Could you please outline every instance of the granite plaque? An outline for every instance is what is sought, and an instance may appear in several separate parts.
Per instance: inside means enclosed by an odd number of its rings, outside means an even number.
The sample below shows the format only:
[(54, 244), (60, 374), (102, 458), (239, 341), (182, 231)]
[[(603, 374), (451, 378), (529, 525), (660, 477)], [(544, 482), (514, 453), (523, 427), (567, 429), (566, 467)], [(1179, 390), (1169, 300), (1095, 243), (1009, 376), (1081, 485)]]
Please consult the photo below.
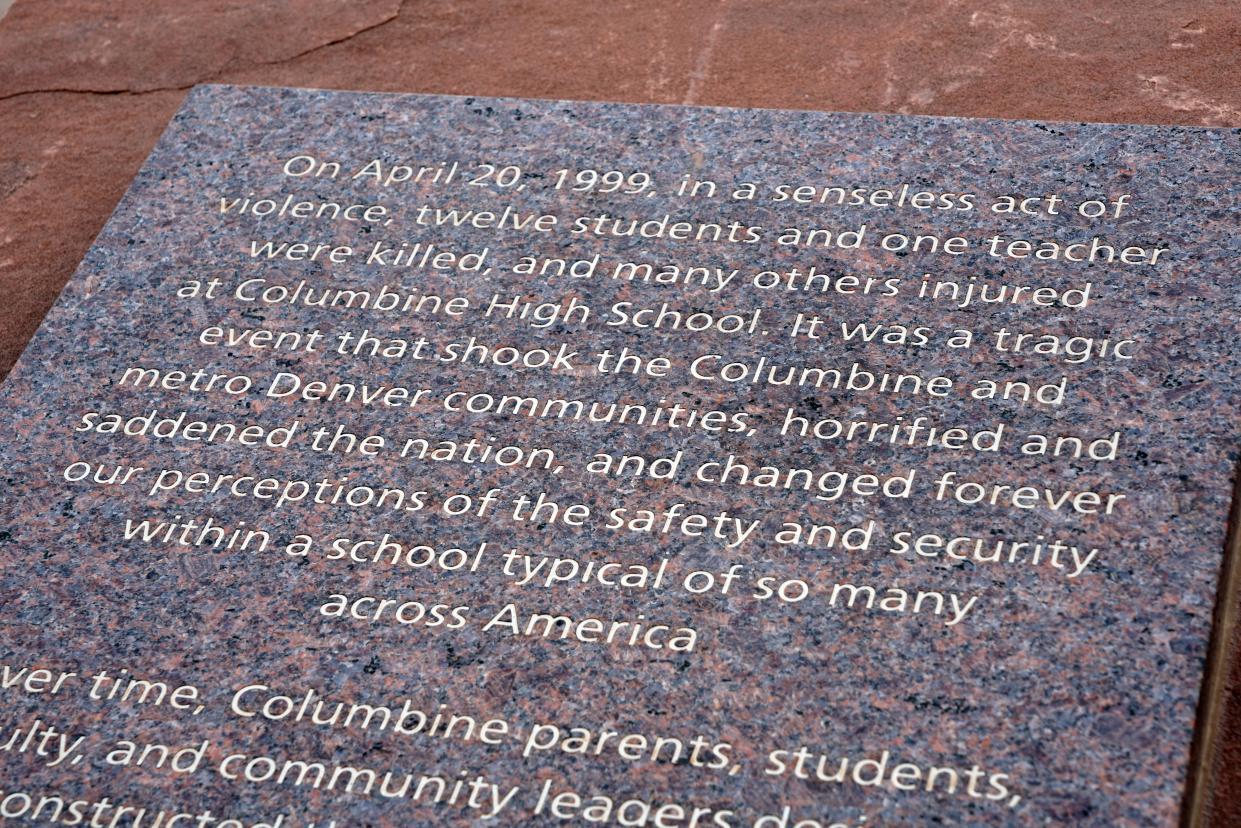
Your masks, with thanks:
[(669, 828), (862, 828), (866, 826), (1166, 826), (1190, 819), (1210, 715), (1213, 613), (1224, 595), (1228, 518), (1239, 439), (1237, 130), (998, 121), (204, 86), (194, 89), (2, 389), (0, 550), (0, 815), (6, 822), (104, 826), (606, 825)]

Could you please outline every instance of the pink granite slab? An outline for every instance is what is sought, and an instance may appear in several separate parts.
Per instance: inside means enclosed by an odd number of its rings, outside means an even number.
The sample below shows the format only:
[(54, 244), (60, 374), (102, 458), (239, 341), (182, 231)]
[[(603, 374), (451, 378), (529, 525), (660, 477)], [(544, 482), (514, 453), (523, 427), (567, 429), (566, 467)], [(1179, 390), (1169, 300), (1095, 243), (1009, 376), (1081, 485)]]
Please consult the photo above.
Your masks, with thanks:
[[(209, 86), (192, 93), (4, 386), (4, 468), (0, 657), (81, 669), (117, 665), (216, 688), (202, 715), (105, 716), (96, 703), (55, 707), (59, 720), (100, 740), (153, 733), (217, 740), (216, 762), (230, 749), (319, 757), (405, 771), (476, 774), (524, 787), (506, 824), (556, 824), (529, 816), (539, 783), (738, 810), (738, 824), (784, 804), (825, 823), (1114, 826), (1174, 824), (1181, 807), (1238, 445), (1238, 393), (1235, 182), (1235, 130), (916, 118), (324, 92)], [(641, 166), (665, 181), (689, 167), (717, 181), (907, 180), (955, 191), (1061, 190), (1140, 193), (1143, 208), (1131, 221), (1102, 229), (1183, 251), (1148, 269), (1087, 268), (1100, 300), (1068, 321), (1027, 307), (944, 313), (945, 324), (1130, 333), (1145, 344), (1140, 362), (1083, 368), (1077, 404), (1056, 412), (931, 401), (914, 405), (768, 387), (626, 380), (610, 387), (615, 400), (676, 395), (698, 408), (780, 411), (785, 407), (957, 420), (1015, 414), (1028, 426), (1082, 433), (1106, 422), (1123, 431), (1130, 454), (1110, 466), (1020, 463), (1030, 474), (1130, 493), (1124, 521), (1023, 518), (951, 504), (895, 503), (877, 515), (883, 524), (1085, 538), (1106, 552), (1082, 583), (970, 565), (912, 566), (877, 554), (791, 553), (766, 542), (732, 550), (717, 542), (666, 538), (638, 545), (600, 532), (398, 516), (402, 535), (446, 537), (465, 549), (481, 543), (719, 569), (735, 562), (779, 572), (980, 592), (992, 608), (968, 626), (767, 610), (717, 596), (530, 593), (495, 575), (441, 577), (238, 554), (166, 556), (116, 539), (118, 522), (137, 512), (179, 513), (328, 536), (388, 532), (393, 516), (326, 505), (297, 509), (220, 496), (127, 497), (57, 481), (60, 469), (81, 456), (154, 468), (178, 464), (426, 488), (433, 496), (470, 487), (535, 487), (606, 509), (617, 496), (575, 469), (553, 480), (462, 468), (181, 445), (69, 434), (84, 407), (141, 409), (186, 405), (176, 393), (122, 387), (117, 380), (133, 364), (191, 365), (262, 375), (274, 370), (270, 355), (205, 350), (191, 343), (197, 325), (267, 322), (295, 330), (345, 324), (302, 306), (269, 311), (236, 304), (161, 301), (186, 274), (382, 284), (382, 268), (247, 262), (235, 226), (204, 212), (204, 193), (280, 187), (278, 160), (303, 152), (358, 161), (378, 147), (518, 162), (529, 170), (607, 163)], [(478, 716), (713, 737), (736, 743), (737, 776), (668, 763), (619, 764), (548, 753), (523, 762), (507, 749), (369, 738), (305, 728), (270, 728), (226, 715), (228, 690), (258, 676), (278, 688), (313, 687), (345, 698), (456, 704)], [(464, 824), (478, 815), (432, 805), (231, 783), (205, 771), (182, 780), (88, 764), (70, 775), (20, 759), (0, 765), (0, 790), (26, 787), (199, 805), (255, 818), (276, 813), (383, 825)], [(307, 419), (463, 438), (490, 431), (587, 456), (603, 445), (619, 451), (731, 454), (756, 462), (833, 463), (878, 470), (927, 461), (925, 453), (863, 446), (828, 453), (772, 437), (580, 427), (514, 418), (496, 422), (426, 410), (374, 414), (355, 406), (305, 413)], [(459, 632), (339, 625), (315, 615), (326, 593), (368, 591), (470, 606), (480, 618), (517, 599), (560, 613), (655, 617), (703, 629), (695, 652), (669, 656), (629, 647), (503, 639), (471, 625)], [(1010, 775), (1018, 804), (960, 793), (935, 797), (825, 783), (771, 782), (760, 774), (767, 749), (805, 745), (822, 754), (965, 767), (974, 762)], [(812, 504), (794, 493), (736, 490), (721, 498), (702, 487), (647, 481), (628, 496), (766, 517), (851, 521), (864, 503)], [(353, 362), (329, 354), (297, 359), (296, 371), (501, 391), (526, 379), (453, 367)], [(688, 354), (705, 342), (670, 333), (639, 340), (625, 333), (561, 324), (509, 335), (527, 348), (567, 339), (585, 348), (652, 342)], [(254, 395), (213, 395), (188, 402), (191, 412), (278, 425), (303, 410)], [(499, 290), (555, 299), (557, 286), (496, 274), (478, 278), (421, 277), (415, 283), (483, 301)], [(563, 241), (463, 230), (436, 234), (445, 249), (487, 244), (500, 261), (524, 251), (567, 256)], [(824, 270), (911, 277), (929, 260), (818, 251), (810, 258)], [(571, 247), (573, 256), (683, 257), (685, 248), (649, 239), (641, 244), (589, 241)], [(393, 320), (387, 332), (449, 339), (478, 332), (473, 320)], [(916, 317), (904, 302), (815, 297), (816, 311)], [(862, 360), (876, 368), (901, 361), (890, 350), (820, 344), (795, 352), (825, 360)], [(752, 204), (729, 208), (755, 225), (823, 219), (815, 209)], [(740, 268), (802, 263), (803, 256), (738, 245), (713, 253)], [(1034, 280), (1030, 263), (965, 256), (953, 263), (995, 279)], [(586, 302), (647, 301), (645, 290), (585, 281), (574, 291)], [(789, 347), (707, 337), (725, 355), (789, 360)], [(1009, 479), (1017, 463), (1001, 456), (968, 465), (978, 479)], [(719, 217), (719, 206), (650, 201), (693, 222)], [(526, 208), (568, 209), (566, 200), (536, 186), (515, 199)], [(763, 299), (768, 318), (789, 319), (806, 302), (779, 295)], [(1016, 355), (1000, 368), (1055, 379), (1046, 362)], [(580, 377), (548, 376), (545, 393), (582, 393)], [(333, 240), (361, 246), (373, 237), (365, 229), (339, 228)], [(679, 297), (704, 310), (729, 300), (693, 292)], [(928, 233), (944, 221), (915, 214), (901, 224)], [(977, 370), (945, 353), (935, 359), (945, 373)], [(1051, 234), (1076, 240), (1086, 226), (1068, 219)], [(1053, 278), (1079, 281), (1082, 271), (1064, 268)], [(625, 210), (624, 202), (600, 197), (601, 209)], [(306, 190), (340, 193), (341, 183)], [(959, 467), (938, 456), (930, 468)]]

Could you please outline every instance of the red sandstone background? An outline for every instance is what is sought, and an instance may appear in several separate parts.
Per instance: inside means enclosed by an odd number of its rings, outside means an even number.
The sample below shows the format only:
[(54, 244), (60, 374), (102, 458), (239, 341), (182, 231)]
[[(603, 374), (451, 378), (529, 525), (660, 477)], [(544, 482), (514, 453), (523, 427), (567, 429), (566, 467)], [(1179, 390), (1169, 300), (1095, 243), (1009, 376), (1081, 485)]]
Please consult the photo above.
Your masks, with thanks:
[[(191, 85), (206, 81), (349, 89), (1069, 120), (1241, 126), (1241, 3), (1158, 0), (1022, 0), (843, 0), (586, 2), (539, 0), (18, 0), (0, 23), (0, 375), (7, 373)], [(1241, 827), (1241, 659), (1234, 659), (1232, 701), (1220, 754), (1214, 759), (1213, 828)]]

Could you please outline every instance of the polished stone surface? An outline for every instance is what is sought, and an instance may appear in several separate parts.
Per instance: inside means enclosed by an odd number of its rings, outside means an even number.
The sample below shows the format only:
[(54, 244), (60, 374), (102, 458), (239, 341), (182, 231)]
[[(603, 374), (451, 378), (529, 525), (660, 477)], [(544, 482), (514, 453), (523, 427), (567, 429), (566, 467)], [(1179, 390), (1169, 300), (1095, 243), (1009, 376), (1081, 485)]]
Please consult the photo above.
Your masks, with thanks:
[[(84, 3), (77, 0), (20, 0), (0, 23), (0, 287), (0, 371), (13, 363), (108, 216), (191, 84), (210, 80), (319, 87), (863, 111), (1122, 122), (1241, 125), (1241, 71), (1234, 55), (1241, 32), (1241, 8), (1228, 0), (1012, 3), (987, 0), (935, 0), (915, 6), (891, 0), (849, 4), (784, 0), (752, 8), (740, 3), (684, 2), (590, 4), (561, 2), (338, 2), (126, 0)], [(1216, 825), (1241, 824), (1241, 696), (1235, 691), (1223, 751), (1214, 766), (1220, 793)], [(1235, 659), (1233, 687), (1241, 687), (1241, 659)]]
[[(462, 770), (522, 788), (513, 808), (532, 808), (541, 782), (755, 813), (786, 802), (804, 816), (885, 824), (947, 825), (1173, 825), (1180, 807), (1241, 425), (1241, 361), (1233, 352), (1240, 300), (1229, 265), (1241, 251), (1233, 210), (1238, 146), (1235, 130), (981, 121), (316, 92), (210, 86), (194, 91), (3, 387), (4, 413), (15, 434), (0, 450), (5, 469), (1, 639), (6, 662), (36, 658), (69, 668), (121, 665), (215, 688), (202, 715), (174, 727), (175, 715), (103, 716), (99, 705), (49, 705), (59, 721), (100, 741), (146, 732), (215, 739), (214, 759), (233, 749), (450, 775)], [(971, 424), (1009, 416), (1032, 429), (1081, 432), (1120, 428), (1131, 452), (1112, 465), (934, 458), (929, 467), (1003, 481), (1014, 475), (1129, 494), (1117, 520), (1022, 514), (912, 499), (875, 512), (884, 530), (930, 524), (958, 534), (993, 525), (1002, 536), (1053, 534), (1103, 549), (1094, 570), (1073, 583), (1045, 571), (912, 563), (886, 555), (794, 552), (760, 541), (738, 549), (670, 536), (638, 543), (604, 532), (390, 515), (329, 505), (285, 508), (228, 494), (131, 497), (55, 481), (58, 470), (80, 455), (155, 468), (177, 465), (282, 478), (326, 476), (445, 492), (496, 485), (515, 492), (539, 486), (602, 509), (617, 505), (614, 494), (574, 467), (558, 479), (374, 460), (65, 434), (83, 408), (187, 407), (197, 416), (231, 415), (274, 427), (292, 417), (460, 437), (497, 432), (587, 457), (602, 444), (633, 453), (671, 451), (883, 470), (925, 463), (926, 452), (862, 445), (827, 452), (761, 431), (754, 437), (465, 417), (427, 407), (410, 414), (343, 405), (317, 412), (258, 397), (190, 396), (122, 387), (115, 380), (131, 364), (191, 365), (268, 375), (270, 354), (205, 350), (187, 341), (190, 327), (270, 320), (288, 331), (350, 324), (303, 306), (265, 312), (231, 303), (163, 302), (186, 272), (377, 283), (389, 278), (381, 267), (249, 262), (241, 250), (253, 224), (210, 217), (211, 193), (281, 188), (277, 161), (313, 145), (319, 156), (364, 161), (379, 147), (433, 147), (436, 158), (469, 155), (546, 171), (568, 163), (640, 166), (666, 181), (688, 168), (719, 181), (915, 181), (929, 189), (981, 192), (1134, 192), (1142, 206), (1120, 224), (1065, 218), (1043, 225), (1044, 235), (1067, 241), (1100, 232), (1173, 248), (1159, 266), (1076, 268), (966, 254), (952, 265), (1013, 282), (1091, 280), (1098, 301), (1067, 319), (1027, 305), (937, 315), (944, 326), (1131, 333), (1143, 343), (1140, 361), (1074, 368), (1081, 387), (1065, 409), (810, 395), (799, 389), (624, 380), (604, 391), (572, 374), (530, 384), (526, 376), (315, 355), (295, 361), (305, 373), (497, 391), (518, 387), (628, 401), (675, 395), (700, 408), (752, 410), (764, 423), (786, 406), (877, 418), (919, 414)], [(654, 563), (667, 556), (680, 572), (741, 562), (755, 570), (982, 594), (986, 608), (969, 624), (760, 608), (744, 601), (678, 594), (532, 593), (495, 574), (393, 576), (390, 570), (249, 554), (182, 554), (177, 562), (115, 536), (125, 516), (178, 512), (261, 525), (286, 538), (299, 529), (321, 536), (431, 531), (466, 549), (481, 543)], [(717, 738), (736, 744), (736, 777), (668, 763), (623, 763), (547, 753), (524, 763), (507, 748), (464, 747), (297, 727), (273, 728), (227, 716), (219, 700), (255, 675), (280, 688), (312, 686), (350, 700), (446, 702), (481, 717)], [(481, 620), (509, 600), (543, 611), (623, 617), (641, 613), (703, 630), (696, 652), (669, 657), (634, 648), (500, 638), (472, 624), (457, 632), (346, 624), (316, 618), (318, 602), (338, 590), (467, 604)], [(969, 767), (1010, 774), (1022, 801), (1003, 805), (962, 794), (932, 796), (761, 778), (765, 750), (803, 745), (832, 756)], [(230, 783), (206, 771), (182, 779), (92, 766), (73, 791), (190, 801), (253, 817), (283, 810), (322, 820), (343, 807), (300, 789)], [(677, 502), (766, 519), (851, 520), (867, 503), (807, 505), (804, 495), (737, 488), (718, 498), (698, 484), (637, 482), (624, 501)], [(692, 249), (744, 269), (803, 264), (916, 281), (935, 259), (717, 244)], [(788, 361), (789, 347), (669, 333), (645, 339), (563, 323), (505, 335), (516, 344), (622, 345), (653, 341), (678, 354), (710, 348)], [(785, 322), (801, 309), (912, 321), (928, 317), (905, 300), (686, 292), (668, 298), (698, 308), (757, 302)], [(727, 213), (769, 227), (824, 221), (821, 207), (698, 203), (654, 197), (641, 210), (707, 222)], [(350, 822), (447, 825), (466, 812), (358, 796), (348, 801)], [(434, 235), (448, 249), (488, 244), (501, 263), (524, 253), (562, 255), (564, 240), (458, 229)], [(482, 302), (499, 289), (552, 299), (562, 288), (498, 272), (485, 278), (429, 276), (419, 281)], [(890, 349), (825, 342), (798, 349), (796, 357), (893, 369), (912, 357)], [(945, 352), (933, 358), (942, 373), (972, 377), (983, 366), (1054, 380), (1062, 366), (1018, 354), (995, 364)], [(581, 240), (573, 254), (682, 259), (685, 245)], [(17, 758), (0, 769), (0, 787), (66, 788), (65, 773)], [(388, 333), (451, 340), (479, 332), (475, 319), (388, 322)], [(652, 291), (587, 280), (574, 291), (590, 304), (649, 299)], [(926, 233), (949, 226), (941, 215), (876, 212), (870, 220)], [(516, 198), (524, 207), (571, 214), (584, 204), (537, 187)], [(305, 188), (309, 194), (365, 196), (363, 182)], [(370, 233), (340, 226), (332, 241), (364, 246)], [(599, 197), (592, 205), (619, 214), (636, 208), (619, 197)], [(398, 201), (404, 222), (427, 189)], [(505, 824), (555, 824), (507, 812)], [(970, 227), (1003, 227), (977, 215)]]

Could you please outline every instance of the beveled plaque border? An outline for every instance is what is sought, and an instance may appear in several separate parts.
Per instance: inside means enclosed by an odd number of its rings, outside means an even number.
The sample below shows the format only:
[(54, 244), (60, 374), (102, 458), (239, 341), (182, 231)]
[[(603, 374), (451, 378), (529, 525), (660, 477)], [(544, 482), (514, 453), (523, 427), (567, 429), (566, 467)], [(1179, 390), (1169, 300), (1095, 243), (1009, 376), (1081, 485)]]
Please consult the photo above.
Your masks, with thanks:
[(1233, 470), (1233, 492), (1224, 551), (1219, 575), (1213, 624), (1199, 700), (1186, 789), (1184, 811), (1181, 821), (1182, 828), (1225, 828), (1224, 824), (1208, 818), (1221, 814), (1220, 803), (1215, 801), (1216, 777), (1220, 765), (1219, 750), (1225, 709), (1228, 699), (1228, 686), (1233, 642), (1241, 613), (1238, 603), (1241, 599), (1241, 460)]

